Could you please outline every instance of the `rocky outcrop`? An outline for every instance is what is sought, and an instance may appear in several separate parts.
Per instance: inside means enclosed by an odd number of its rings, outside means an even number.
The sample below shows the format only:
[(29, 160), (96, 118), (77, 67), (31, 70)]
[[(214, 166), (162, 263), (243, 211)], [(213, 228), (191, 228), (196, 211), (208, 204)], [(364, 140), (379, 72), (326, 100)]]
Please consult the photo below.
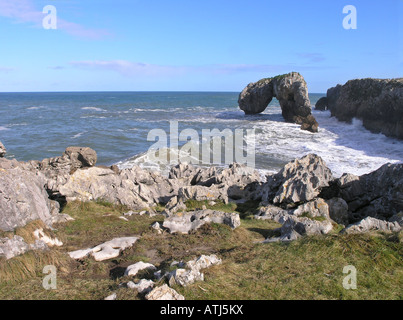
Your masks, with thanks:
[(384, 220), (387, 220), (396, 214), (403, 210), (403, 164), (386, 164), (377, 170), (368, 174), (357, 176), (350, 174), (345, 174), (331, 183), (329, 187), (324, 189), (322, 193), (322, 197), (336, 197), (341, 198), (348, 204), (348, 219), (350, 223), (355, 223), (367, 217), (372, 217)]
[(36, 240), (33, 244), (29, 244), (25, 242), (24, 238), (20, 236), (14, 235), (13, 238), (0, 238), (0, 258), (4, 257), (7, 260), (12, 258), (23, 254), (31, 250), (38, 250), (42, 251), (48, 249), (48, 245), (44, 241), (40, 240)]
[(86, 249), (69, 252), (69, 256), (73, 259), (77, 260), (81, 260), (91, 255), (96, 261), (102, 261), (107, 260), (118, 257), (122, 251), (133, 246), (138, 239), (138, 237), (125, 237), (121, 238), (116, 238), (112, 240), (106, 242), (95, 247)]
[(164, 220), (163, 225), (164, 228), (169, 229), (170, 233), (179, 233), (186, 234), (191, 231), (196, 230), (206, 223), (210, 223), (225, 224), (234, 229), (240, 226), (240, 219), (239, 214), (235, 213), (222, 212), (213, 210), (205, 209), (207, 210), (203, 210), (185, 213), (175, 214), (170, 216)]
[(14, 160), (0, 159), (0, 230), (5, 231), (11, 231), (17, 227), (23, 227), (29, 222), (35, 220), (41, 220), (48, 225), (52, 225), (53, 219), (59, 212), (59, 204), (55, 201), (50, 200), (48, 194), (45, 189), (46, 180), (44, 176), (40, 173), (27, 170), (18, 162)]
[(388, 136), (403, 139), (403, 78), (395, 79), (372, 79), (361, 79), (351, 80), (342, 86), (339, 85), (327, 91), (327, 106), (333, 116), (340, 120), (349, 122), (354, 118), (361, 119), (365, 128), (376, 133), (382, 133)]
[(348, 234), (375, 231), (394, 232), (398, 232), (402, 229), (398, 222), (390, 222), (370, 217), (368, 217), (356, 223), (351, 225), (345, 229), (344, 228), (343, 232)]
[(284, 168), (277, 173), (268, 177), (267, 182), (263, 187), (267, 189), (267, 198), (262, 200), (278, 205), (289, 206), (293, 206), (296, 204), (310, 201), (318, 196), (322, 188), (328, 186), (333, 179), (331, 171), (326, 165), (322, 158), (314, 154), (310, 154), (308, 155), (290, 162), (283, 167)]
[(140, 261), (135, 264), (128, 266), (125, 271), (124, 275), (127, 276), (136, 276), (139, 271), (146, 270), (156, 270), (156, 267), (153, 265), (149, 263), (145, 263), (142, 261)]
[(187, 262), (185, 268), (177, 269), (167, 275), (170, 285), (178, 284), (185, 287), (186, 286), (194, 283), (198, 281), (204, 281), (204, 275), (200, 270), (208, 268), (214, 265), (220, 265), (223, 261), (215, 255), (211, 255), (209, 256), (203, 255), (198, 258)]
[(279, 76), (272, 78), (266, 78), (254, 83), (250, 83), (240, 94), (238, 102), (241, 110), (248, 114), (257, 114), (264, 111), (273, 98), (278, 98), (284, 119), (289, 122), (301, 124), (301, 129), (313, 132), (318, 132), (318, 124), (311, 113), (311, 106), (308, 94), (307, 84), (300, 73), (293, 72), (288, 74)]

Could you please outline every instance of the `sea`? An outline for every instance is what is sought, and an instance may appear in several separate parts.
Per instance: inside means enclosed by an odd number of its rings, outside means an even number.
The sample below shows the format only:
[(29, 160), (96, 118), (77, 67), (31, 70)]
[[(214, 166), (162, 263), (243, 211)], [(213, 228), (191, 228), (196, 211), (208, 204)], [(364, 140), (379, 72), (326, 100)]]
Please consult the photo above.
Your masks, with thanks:
[[(171, 165), (149, 160), (148, 151), (162, 136), (151, 141), (149, 137), (150, 132), (166, 132), (167, 148), (171, 147), (170, 141), (172, 122), (177, 124), (179, 134), (188, 128), (202, 135), (203, 130), (230, 130), (234, 133), (238, 129), (245, 131), (254, 129), (254, 167), (263, 174), (277, 172), (289, 161), (311, 153), (321, 156), (336, 177), (346, 173), (361, 175), (375, 170), (386, 163), (403, 163), (403, 141), (370, 132), (364, 128), (360, 120), (355, 119), (350, 123), (340, 122), (327, 111), (315, 111), (314, 104), (326, 94), (309, 94), (314, 114), (320, 126), (318, 134), (300, 130), (300, 125), (285, 122), (281, 114), (281, 109), (278, 101), (274, 99), (263, 114), (253, 115), (246, 115), (238, 107), (238, 92), (53, 92), (49, 93), (0, 93), (0, 140), (7, 149), (7, 158), (15, 158), (20, 161), (37, 160), (60, 156), (68, 146), (80, 146), (93, 148), (97, 152), (99, 165), (117, 165), (121, 168), (128, 168), (136, 165), (165, 173)], [(226, 165), (224, 161), (215, 165)], [(186, 142), (181, 142), (179, 148)]]

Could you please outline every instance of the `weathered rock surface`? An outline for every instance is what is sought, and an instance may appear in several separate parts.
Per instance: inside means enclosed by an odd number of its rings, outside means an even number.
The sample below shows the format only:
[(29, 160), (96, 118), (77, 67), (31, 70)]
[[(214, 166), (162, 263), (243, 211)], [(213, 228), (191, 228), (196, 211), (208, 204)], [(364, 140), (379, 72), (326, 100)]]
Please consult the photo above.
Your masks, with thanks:
[(263, 199), (261, 200), (272, 202), (276, 205), (291, 205), (310, 201), (318, 196), (322, 188), (328, 186), (333, 177), (331, 171), (326, 165), (322, 158), (313, 154), (309, 154), (309, 155), (293, 161), (285, 165), (283, 169), (278, 173), (268, 177), (267, 185), (269, 190), (268, 199)]
[(177, 284), (182, 286), (186, 286), (194, 283), (198, 281), (204, 281), (204, 274), (200, 270), (208, 268), (214, 265), (218, 265), (222, 263), (222, 260), (215, 255), (205, 256), (207, 255), (203, 255), (198, 258), (191, 260), (187, 262), (185, 268), (177, 269), (167, 275), (169, 279), (169, 283), (172, 285)]
[(48, 248), (47, 244), (41, 240), (36, 240), (35, 243), (31, 244), (26, 243), (24, 239), (20, 236), (14, 235), (13, 238), (0, 238), (0, 258), (3, 257), (7, 260), (12, 258), (23, 254), (31, 250), (47, 250)]
[(125, 276), (136, 276), (139, 271), (146, 270), (156, 270), (156, 267), (153, 265), (149, 263), (145, 263), (142, 261), (139, 262), (134, 264), (127, 267), (125, 271)]
[(146, 294), (148, 293), (154, 288), (155, 284), (152, 280), (142, 279), (137, 283), (135, 283), (131, 281), (127, 283), (127, 287), (138, 291), (138, 293), (142, 294)]
[(332, 182), (328, 189), (324, 193), (331, 197), (335, 197), (342, 198), (348, 205), (348, 219), (351, 224), (369, 216), (380, 219), (387, 220), (396, 214), (403, 210), (403, 164), (386, 164), (377, 170), (368, 174), (357, 176), (350, 174), (346, 174)]
[(189, 233), (191, 231), (196, 230), (206, 223), (212, 223), (225, 224), (229, 226), (234, 229), (240, 226), (240, 219), (239, 214), (235, 213), (230, 213), (211, 210), (207, 209), (208, 210), (203, 210), (185, 213), (177, 214), (172, 215), (165, 219), (163, 223), (163, 227), (169, 229), (170, 233), (175, 233), (177, 232), (185, 234)]
[(154, 289), (149, 293), (146, 295), (146, 299), (149, 300), (185, 300), (185, 298), (167, 285), (165, 284), (161, 286)]
[(353, 118), (361, 119), (365, 128), (376, 133), (382, 133), (388, 136), (403, 139), (403, 77), (396, 79), (361, 79), (351, 80), (342, 86), (340, 84), (336, 87), (329, 89), (327, 93), (327, 102), (328, 108), (333, 116), (342, 121), (346, 121), (350, 122)]
[(47, 192), (44, 187), (46, 180), (42, 174), (33, 172), (27, 170), (15, 160), (0, 159), (0, 230), (7, 231), (11, 231), (17, 227), (25, 226), (28, 222), (40, 219), (48, 225), (52, 225), (52, 216), (56, 216), (59, 212), (59, 205), (57, 202), (50, 200)]
[(91, 255), (97, 261), (102, 261), (111, 259), (119, 256), (122, 251), (133, 246), (135, 242), (140, 238), (137, 237), (124, 237), (120, 238), (116, 238), (112, 240), (108, 241), (93, 248), (88, 248), (86, 249), (69, 252), (69, 256), (73, 259), (77, 260), (81, 260)]
[(311, 113), (311, 106), (308, 94), (307, 84), (300, 73), (293, 72), (288, 74), (271, 78), (263, 79), (255, 83), (250, 83), (241, 93), (238, 101), (240, 109), (247, 114), (257, 114), (263, 112), (274, 97), (279, 100), (283, 116), (286, 121), (301, 124), (301, 128), (313, 132), (318, 132), (318, 124)]
[(176, 193), (179, 186), (175, 186), (167, 179), (158, 174), (144, 170), (138, 167), (123, 170), (116, 174), (113, 170), (106, 168), (93, 167), (84, 170), (80, 169), (74, 172), (64, 185), (60, 186), (59, 191), (61, 195), (65, 196), (67, 200), (75, 200), (88, 201), (100, 199), (113, 203), (121, 204), (135, 210), (138, 209), (148, 208), (161, 202), (166, 202)]
[(370, 217), (368, 217), (356, 223), (349, 226), (345, 229), (344, 228), (343, 232), (348, 234), (355, 233), (360, 233), (373, 231), (396, 232), (397, 232), (401, 231), (402, 227), (400, 226), (398, 222), (390, 222)]

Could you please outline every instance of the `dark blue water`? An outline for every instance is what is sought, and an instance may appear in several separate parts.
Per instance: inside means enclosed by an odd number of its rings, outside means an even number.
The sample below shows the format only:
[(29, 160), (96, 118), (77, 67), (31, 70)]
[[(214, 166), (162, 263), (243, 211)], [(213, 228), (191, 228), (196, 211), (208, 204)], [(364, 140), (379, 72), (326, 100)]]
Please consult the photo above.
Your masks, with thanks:
[[(142, 156), (154, 142), (147, 141), (147, 134), (153, 129), (163, 129), (169, 134), (169, 121), (179, 121), (179, 131), (190, 127), (200, 133), (204, 129), (256, 129), (256, 168), (266, 170), (275, 171), (288, 161), (311, 152), (321, 155), (336, 174), (340, 174), (344, 172), (365, 173), (375, 169), (387, 162), (403, 161), (403, 142), (367, 132), (357, 120), (351, 125), (338, 122), (327, 112), (313, 112), (320, 125), (320, 133), (314, 134), (300, 130), (298, 125), (285, 123), (281, 115), (281, 110), (277, 101), (273, 101), (263, 114), (247, 116), (238, 108), (238, 93), (161, 92), (65, 92), (63, 93), (0, 93), (0, 139), (9, 151), (7, 157), (23, 161), (58, 156), (69, 146), (89, 146), (98, 152), (98, 164), (109, 165), (117, 163), (123, 167), (136, 163), (145, 166), (149, 165), (142, 160)], [(313, 105), (323, 95), (313, 94), (309, 96)]]

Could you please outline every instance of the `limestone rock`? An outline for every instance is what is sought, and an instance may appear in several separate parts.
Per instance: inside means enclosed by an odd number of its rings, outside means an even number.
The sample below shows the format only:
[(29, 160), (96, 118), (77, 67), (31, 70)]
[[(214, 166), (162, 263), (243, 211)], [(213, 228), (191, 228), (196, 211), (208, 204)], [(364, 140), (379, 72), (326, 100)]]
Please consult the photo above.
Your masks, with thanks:
[(67, 155), (71, 162), (71, 168), (74, 169), (89, 167), (94, 167), (97, 161), (97, 156), (96, 152), (92, 149), (87, 147), (69, 147), (65, 150), (65, 154)]
[(117, 299), (117, 295), (118, 294), (114, 293), (110, 295), (103, 300), (107, 301), (113, 301)]
[(382, 220), (377, 219), (372, 217), (368, 217), (356, 223), (349, 226), (345, 229), (344, 228), (343, 232), (348, 234), (355, 233), (360, 233), (372, 231), (396, 232), (397, 232), (401, 231), (402, 227), (400, 226), (398, 222), (390, 222)]
[(208, 268), (214, 265), (218, 265), (222, 264), (222, 260), (215, 255), (214, 254), (212, 255), (206, 256), (208, 255), (203, 255), (196, 259), (188, 261), (185, 266), (189, 269), (200, 271), (200, 270)]
[(168, 285), (164, 284), (165, 285), (156, 288), (146, 295), (146, 299), (149, 300), (185, 300), (185, 299), (182, 295), (178, 294), (175, 290), (169, 287)]
[(0, 258), (3, 257), (7, 260), (12, 258), (23, 254), (31, 250), (47, 250), (48, 248), (47, 244), (41, 240), (37, 240), (32, 244), (27, 244), (24, 239), (20, 236), (14, 235), (13, 238), (0, 238)]
[(240, 226), (240, 219), (239, 214), (235, 213), (230, 213), (211, 210), (207, 209), (208, 210), (203, 210), (180, 214), (173, 215), (165, 219), (163, 223), (163, 227), (169, 229), (170, 233), (175, 233), (177, 232), (185, 234), (193, 230), (196, 230), (204, 224), (207, 223), (214, 223), (225, 224), (229, 226), (234, 229)]
[(169, 281), (170, 285), (172, 285), (177, 284), (185, 287), (186, 286), (194, 283), (200, 281), (204, 281), (204, 274), (198, 271), (199, 270), (187, 269), (177, 269), (170, 273), (170, 277)]
[(301, 205), (296, 209), (292, 212), (293, 215), (298, 217), (303, 215), (306, 214), (313, 218), (317, 217), (321, 217), (326, 219), (328, 220), (330, 219), (329, 210), (329, 206), (326, 202), (326, 201), (320, 198), (313, 200)]
[(403, 210), (403, 164), (386, 164), (377, 170), (368, 174), (363, 175), (359, 177), (349, 174), (343, 175), (341, 178), (337, 179), (332, 187), (332, 192), (337, 197), (341, 198), (347, 202), (349, 214), (349, 222), (352, 223), (359, 221), (368, 216), (381, 219), (386, 220)]
[(142, 294), (146, 294), (148, 293), (154, 288), (155, 284), (152, 280), (141, 279), (138, 283), (135, 283), (131, 281), (127, 283), (127, 287), (138, 291), (138, 293)]
[(124, 237), (120, 238), (116, 238), (112, 240), (108, 241), (93, 248), (91, 248), (69, 252), (69, 256), (73, 259), (77, 260), (81, 260), (90, 255), (92, 255), (96, 261), (102, 261), (111, 259), (119, 256), (120, 252), (124, 250), (133, 246), (138, 239), (137, 237)]
[(58, 213), (56, 204), (50, 200), (44, 186), (46, 182), (43, 175), (26, 170), (17, 162), (4, 159), (0, 159), (0, 230), (7, 231), (11, 231), (15, 228), (24, 226), (29, 222), (35, 220), (41, 220), (50, 226), (52, 222), (52, 215)]
[(388, 136), (403, 139), (403, 78), (391, 79), (372, 79), (357, 79), (348, 81), (346, 84), (329, 89), (327, 93), (328, 107), (332, 115), (341, 121), (346, 121), (350, 122), (353, 118), (361, 119), (365, 128), (376, 133), (382, 133)]
[(47, 235), (46, 234), (42, 228), (35, 230), (33, 234), (35, 235), (33, 236), (38, 240), (40, 240), (47, 244), (50, 247), (57, 246), (59, 247), (63, 245), (63, 242), (56, 238), (52, 238)]
[(125, 271), (125, 276), (135, 276), (139, 271), (144, 270), (156, 270), (156, 267), (153, 265), (149, 263), (145, 263), (141, 261), (135, 264), (128, 266)]
[(331, 171), (326, 165), (322, 158), (314, 154), (310, 154), (302, 158), (297, 159), (285, 165), (283, 169), (278, 173), (272, 176), (269, 176), (267, 183), (271, 192), (268, 200), (277, 205), (282, 204), (293, 204), (310, 201), (317, 197), (323, 187), (328, 186), (330, 181), (333, 180)]
[(290, 215), (291, 214), (289, 210), (285, 210), (279, 207), (271, 205), (269, 205), (264, 207), (260, 208), (259, 212), (254, 216), (255, 219), (262, 220), (271, 220), (282, 224), (287, 220)]
[(238, 102), (241, 110), (248, 114), (255, 114), (263, 112), (274, 97), (279, 100), (283, 116), (286, 121), (301, 124), (303, 129), (313, 132), (318, 132), (318, 125), (315, 119), (311, 114), (311, 106), (308, 94), (307, 84), (302, 76), (299, 73), (293, 72), (288, 74), (271, 78), (263, 79), (255, 83), (250, 83), (240, 94)]

